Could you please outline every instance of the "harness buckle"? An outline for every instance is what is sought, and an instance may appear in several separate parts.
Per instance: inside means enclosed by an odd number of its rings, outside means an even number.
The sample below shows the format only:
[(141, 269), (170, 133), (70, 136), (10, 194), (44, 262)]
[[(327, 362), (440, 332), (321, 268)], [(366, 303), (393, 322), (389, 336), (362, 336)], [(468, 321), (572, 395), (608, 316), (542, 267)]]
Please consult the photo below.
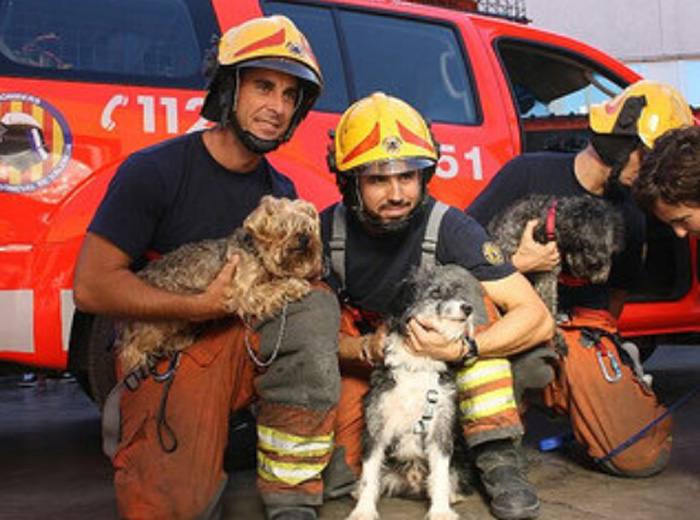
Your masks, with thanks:
[(133, 392), (137, 390), (140, 385), (141, 380), (143, 376), (140, 370), (138, 369), (131, 372), (124, 377), (123, 381), (125, 386), (129, 391)]
[(426, 394), (426, 400), (428, 403), (433, 404), (437, 403), (438, 399), (438, 391), (435, 389), (429, 389)]
[[(597, 344), (596, 356), (600, 367), (604, 377), (609, 383), (614, 383), (620, 380), (622, 376), (621, 370), (616, 358), (607, 351), (602, 348), (600, 344)], [(603, 356), (607, 357), (610, 361), (611, 368), (613, 372), (612, 374), (609, 372), (604, 360), (603, 361)]]
[(427, 430), (427, 426), (425, 422), (421, 419), (415, 423), (413, 429), (413, 433), (418, 435), (422, 435), (426, 434)]

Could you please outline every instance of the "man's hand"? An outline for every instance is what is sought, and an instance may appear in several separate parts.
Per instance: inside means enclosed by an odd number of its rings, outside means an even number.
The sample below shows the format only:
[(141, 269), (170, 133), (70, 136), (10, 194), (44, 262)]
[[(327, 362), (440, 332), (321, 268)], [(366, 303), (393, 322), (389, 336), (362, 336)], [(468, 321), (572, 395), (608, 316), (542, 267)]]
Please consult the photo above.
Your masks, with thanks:
[(229, 262), (224, 265), (219, 273), (203, 293), (199, 295), (198, 312), (197, 316), (193, 318), (193, 321), (203, 321), (223, 317), (228, 315), (234, 313), (237, 307), (237, 300), (241, 295), (235, 293), (231, 284), (231, 280), (235, 273), (240, 259), (238, 255), (234, 255)]
[(381, 324), (374, 333), (363, 337), (364, 341), (362, 354), (363, 360), (367, 362), (371, 365), (384, 359), (384, 346), (387, 333), (386, 325)]
[(383, 360), (384, 356), (384, 344), (387, 333), (386, 326), (382, 324), (374, 333), (358, 336), (353, 336), (342, 334), (339, 341), (339, 354), (340, 358), (345, 360), (360, 361), (372, 365)]
[(539, 271), (550, 271), (556, 267), (560, 261), (560, 255), (555, 241), (551, 241), (546, 244), (541, 244), (535, 240), (533, 235), (534, 229), (538, 223), (538, 219), (528, 221), (524, 229), (519, 246), (517, 250), (511, 259), (512, 263), (519, 271), (523, 273)]
[(437, 331), (435, 327), (431, 321), (426, 319), (422, 320), (415, 318), (409, 321), (408, 326), (408, 346), (414, 354), (433, 358), (433, 359), (450, 362), (459, 360), (463, 352), (463, 345), (462, 338), (447, 338)]

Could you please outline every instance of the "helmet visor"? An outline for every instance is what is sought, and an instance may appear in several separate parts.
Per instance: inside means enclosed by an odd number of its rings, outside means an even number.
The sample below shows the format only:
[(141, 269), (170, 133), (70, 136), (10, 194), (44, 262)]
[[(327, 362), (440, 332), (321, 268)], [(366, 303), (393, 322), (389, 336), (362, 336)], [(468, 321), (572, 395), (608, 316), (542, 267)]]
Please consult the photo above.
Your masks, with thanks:
[(420, 171), (435, 167), (436, 162), (432, 159), (420, 158), (398, 158), (371, 162), (357, 167), (351, 170), (350, 173), (359, 176), (375, 175), (384, 176), (388, 176), (400, 174), (412, 171)]
[(238, 67), (245, 68), (256, 68), (271, 69), (291, 75), (314, 85), (320, 90), (321, 85), (321, 81), (317, 74), (307, 66), (299, 62), (283, 58), (260, 58), (242, 62)]

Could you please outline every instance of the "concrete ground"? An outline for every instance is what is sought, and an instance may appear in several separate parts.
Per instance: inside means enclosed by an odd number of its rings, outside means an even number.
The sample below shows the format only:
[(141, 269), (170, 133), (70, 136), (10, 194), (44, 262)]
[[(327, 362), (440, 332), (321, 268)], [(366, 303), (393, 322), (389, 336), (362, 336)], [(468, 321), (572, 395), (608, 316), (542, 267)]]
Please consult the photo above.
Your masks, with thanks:
[[(77, 385), (51, 379), (33, 388), (19, 388), (17, 374), (0, 376), (0, 520), (58, 519), (62, 520), (103, 519), (117, 519), (109, 462), (100, 453), (99, 417), (95, 408), (82, 394)], [(551, 420), (541, 412), (533, 411), (528, 418), (529, 433), (524, 442), (526, 456), (530, 464), (530, 478), (538, 488), (542, 504), (540, 518), (544, 520), (610, 519), (637, 520), (690, 520), (700, 517), (700, 397), (694, 397), (675, 413), (674, 447), (669, 468), (659, 476), (638, 480), (616, 478), (588, 470), (568, 457), (565, 450), (542, 453), (535, 448), (540, 439), (565, 431), (565, 423)], [(669, 404), (700, 385), (700, 347), (668, 347), (659, 350), (646, 365), (655, 376), (655, 385), (662, 400)], [(262, 508), (255, 489), (253, 471), (236, 471), (232, 475), (225, 497), (228, 518), (251, 520), (262, 519)], [(385, 520), (422, 518), (427, 510), (425, 502), (400, 499), (382, 499), (379, 512)], [(463, 519), (492, 519), (482, 497), (477, 492), (455, 508)], [(321, 510), (321, 518), (327, 520), (344, 519), (354, 506), (350, 497), (328, 502)]]

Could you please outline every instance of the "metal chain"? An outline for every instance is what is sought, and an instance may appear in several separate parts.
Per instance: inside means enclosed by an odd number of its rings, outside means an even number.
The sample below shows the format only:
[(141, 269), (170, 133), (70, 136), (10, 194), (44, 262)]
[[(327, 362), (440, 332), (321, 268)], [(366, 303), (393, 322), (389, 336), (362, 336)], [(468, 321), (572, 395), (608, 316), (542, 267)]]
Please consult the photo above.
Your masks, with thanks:
[(287, 304), (285, 303), (280, 316), (280, 325), (276, 343), (272, 353), (267, 360), (262, 361), (258, 358), (250, 344), (249, 336), (251, 328), (246, 322), (246, 330), (244, 338), (244, 342), (249, 356), (256, 365), (261, 368), (265, 368), (271, 365), (276, 358), (279, 352), (286, 327), (287, 309)]

